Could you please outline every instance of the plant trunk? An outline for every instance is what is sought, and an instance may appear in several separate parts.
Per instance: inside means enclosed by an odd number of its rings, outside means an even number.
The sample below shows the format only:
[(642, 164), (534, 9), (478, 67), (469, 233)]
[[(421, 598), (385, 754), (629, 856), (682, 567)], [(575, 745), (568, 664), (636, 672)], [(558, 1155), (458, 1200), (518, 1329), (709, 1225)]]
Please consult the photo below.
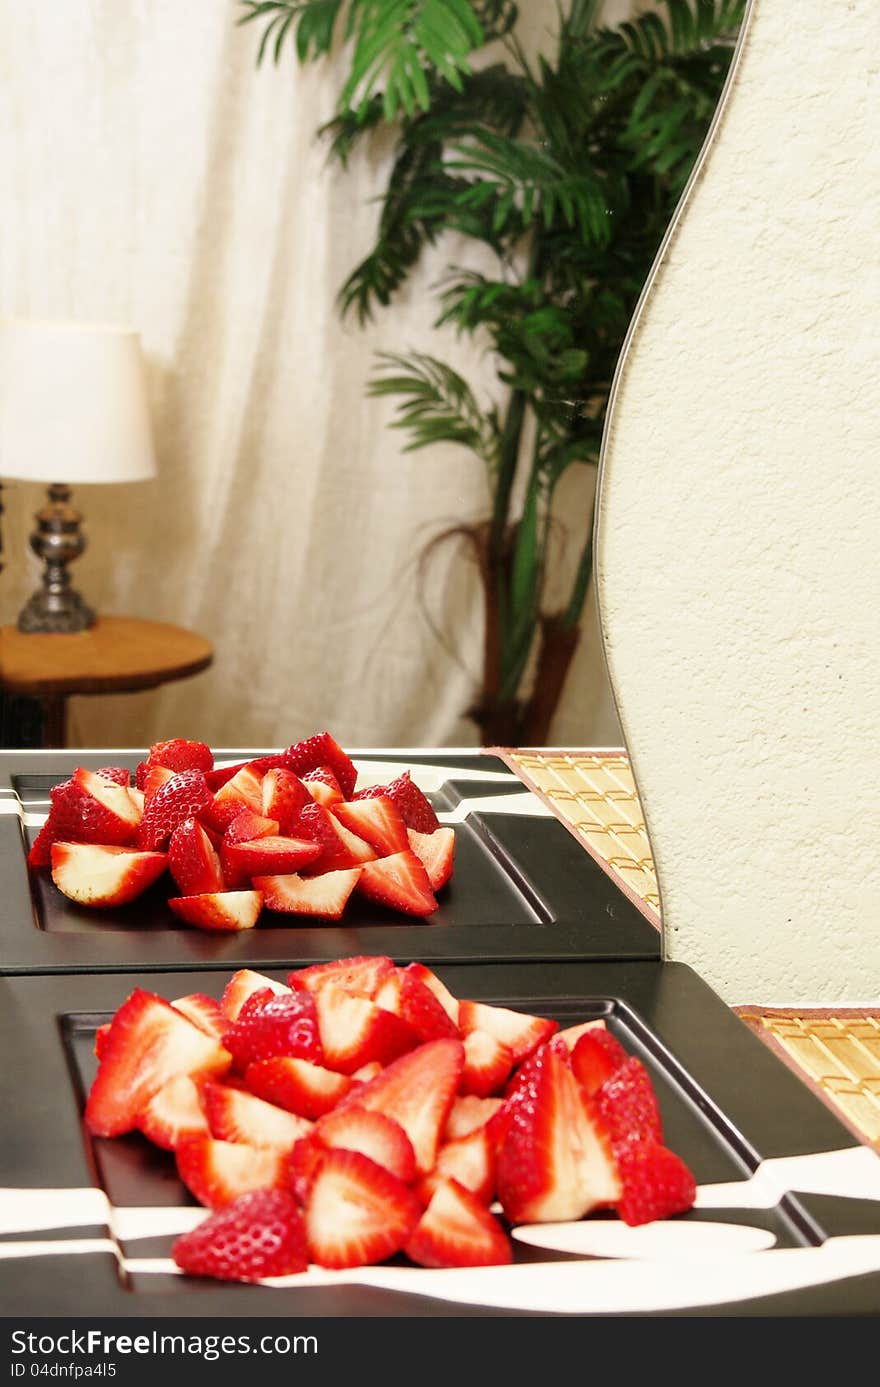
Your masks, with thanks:
[(567, 624), (558, 613), (540, 617), (540, 638), (533, 691), (523, 711), (519, 732), (519, 744), (527, 746), (542, 746), (547, 743), (550, 727), (561, 697), (569, 670), (581, 636), (580, 627)]

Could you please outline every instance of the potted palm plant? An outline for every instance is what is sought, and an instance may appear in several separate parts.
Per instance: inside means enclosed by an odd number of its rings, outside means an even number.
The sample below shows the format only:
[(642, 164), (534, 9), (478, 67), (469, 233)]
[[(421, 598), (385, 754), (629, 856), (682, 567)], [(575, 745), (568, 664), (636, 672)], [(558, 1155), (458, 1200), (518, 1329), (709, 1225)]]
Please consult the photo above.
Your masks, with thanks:
[(381, 355), (367, 389), (398, 399), (395, 424), (408, 433), (408, 450), (445, 442), (468, 448), (485, 472), (488, 505), (483, 521), (447, 532), (466, 539), (477, 559), (485, 612), (481, 686), (471, 710), (484, 744), (543, 745), (578, 642), (592, 570), (592, 524), (582, 516), (567, 598), (555, 606), (547, 598), (554, 510), (560, 481), (571, 467), (596, 466), (612, 378), (635, 304), (714, 114), (743, 15), (746, 0), (660, 0), (659, 9), (613, 27), (603, 26), (598, 0), (557, 0), (553, 45), (538, 57), (528, 57), (518, 34), (520, 15), (514, 0), (245, 0), (242, 22), (263, 21), (258, 60), (294, 49), (301, 63), (321, 58), (345, 41), (350, 58), (335, 117), (323, 130), (343, 167), (366, 140), (392, 132), (393, 148), (375, 241), (340, 290), (340, 309), (365, 325), (406, 283), (425, 247), (452, 231), (491, 249), (494, 271), (483, 274), (451, 264), (436, 290), (436, 322), (477, 337), (490, 353), (499, 385), (495, 398), (486, 401), (448, 361), (412, 351)]

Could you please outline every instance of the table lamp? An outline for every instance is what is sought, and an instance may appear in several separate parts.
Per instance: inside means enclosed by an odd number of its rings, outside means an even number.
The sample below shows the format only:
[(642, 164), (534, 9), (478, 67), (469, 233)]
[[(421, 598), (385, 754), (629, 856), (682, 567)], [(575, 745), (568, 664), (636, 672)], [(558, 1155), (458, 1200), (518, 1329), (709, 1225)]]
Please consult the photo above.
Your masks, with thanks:
[(100, 324), (11, 319), (0, 322), (0, 478), (46, 482), (49, 501), (36, 513), (36, 529), (30, 539), (31, 548), (44, 563), (42, 582), (19, 614), (18, 627), (23, 632), (77, 632), (94, 624), (95, 614), (71, 586), (67, 565), (84, 551), (86, 542), (81, 530), (82, 515), (71, 505), (71, 484), (132, 482), (154, 477), (156, 466), (138, 334), (124, 327)]

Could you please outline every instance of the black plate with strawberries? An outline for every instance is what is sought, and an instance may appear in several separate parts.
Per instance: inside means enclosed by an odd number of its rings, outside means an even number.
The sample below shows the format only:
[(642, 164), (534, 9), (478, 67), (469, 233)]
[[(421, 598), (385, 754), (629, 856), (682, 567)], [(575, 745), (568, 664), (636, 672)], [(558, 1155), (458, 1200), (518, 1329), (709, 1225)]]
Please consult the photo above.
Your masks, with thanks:
[(498, 757), (469, 752), (373, 752), (349, 756), (327, 732), (277, 752), (222, 751), (178, 739), (138, 752), (9, 752), (0, 756), (0, 972), (273, 966), (365, 953), (437, 961), (660, 958), (660, 933), (564, 826)]
[[(18, 1059), (0, 1070), (6, 1138), (0, 1152), (0, 1238), (7, 1245), (1, 1313), (140, 1316), (713, 1315), (875, 1314), (880, 1300), (880, 1163), (750, 1032), (691, 970), (681, 965), (640, 962), (424, 966), (403, 956), (347, 960), (331, 968), (156, 972), (0, 978), (0, 1052)], [(389, 1242), (358, 1250), (345, 1213), (348, 1203), (368, 1202)], [(286, 1281), (269, 1285), (225, 1278), (254, 1273), (255, 1248)], [(491, 1148), (492, 1183), (473, 1153)]]

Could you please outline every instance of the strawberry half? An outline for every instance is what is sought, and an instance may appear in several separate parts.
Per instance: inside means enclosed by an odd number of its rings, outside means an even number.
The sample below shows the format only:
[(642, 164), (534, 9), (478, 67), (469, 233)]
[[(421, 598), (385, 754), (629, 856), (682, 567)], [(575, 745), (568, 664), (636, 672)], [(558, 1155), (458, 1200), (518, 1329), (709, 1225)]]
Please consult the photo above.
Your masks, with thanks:
[(321, 845), (322, 852), (315, 865), (321, 871), (344, 869), (360, 865), (376, 857), (374, 849), (367, 843), (351, 832), (322, 805), (313, 802), (303, 808), (295, 825), (297, 835), (311, 838)]
[(315, 1126), (314, 1136), (324, 1147), (360, 1151), (382, 1166), (405, 1183), (409, 1183), (415, 1178), (415, 1156), (411, 1142), (399, 1124), (379, 1111), (365, 1109), (355, 1102), (322, 1118)]
[(414, 976), (432, 991), (446, 1011), (455, 1026), (459, 1027), (459, 1002), (431, 969), (419, 962), (412, 962), (407, 967), (405, 971)]
[(511, 1245), (501, 1225), (478, 1199), (455, 1179), (448, 1179), (440, 1182), (428, 1206), (404, 1248), (408, 1257), (419, 1265), (433, 1268), (502, 1265), (512, 1263)]
[(175, 1150), (182, 1141), (198, 1136), (209, 1134), (208, 1122), (202, 1105), (199, 1087), (189, 1075), (179, 1074), (169, 1080), (152, 1096), (138, 1115), (136, 1127), (154, 1144), (165, 1150)]
[(144, 815), (138, 830), (138, 845), (143, 848), (155, 850), (165, 845), (175, 829), (187, 819), (200, 816), (212, 802), (212, 796), (207, 786), (203, 772), (196, 770), (186, 770), (177, 773), (160, 787), (145, 804)]
[(465, 1061), (460, 1083), (460, 1092), (464, 1095), (475, 1095), (479, 1097), (486, 1097), (499, 1092), (514, 1068), (513, 1051), (502, 1041), (485, 1031), (476, 1030), (467, 1034), (464, 1039)]
[(222, 1037), (227, 1025), (227, 1021), (218, 1002), (205, 994), (188, 994), (172, 1001), (171, 1005), (207, 1034), (222, 1042)]
[(376, 1004), (398, 1016), (411, 1027), (420, 1042), (446, 1037), (458, 1038), (458, 1030), (433, 992), (417, 977), (405, 969), (395, 969), (379, 988), (375, 996)]
[(247, 1282), (300, 1273), (308, 1269), (308, 1249), (303, 1218), (298, 1206), (291, 1194), (284, 1190), (260, 1190), (242, 1196), (175, 1241), (172, 1252), (176, 1264), (184, 1271), (192, 1275)]
[(234, 870), (251, 877), (258, 875), (273, 875), (291, 873), (314, 862), (321, 854), (321, 846), (312, 839), (301, 839), (276, 835), (266, 835), (249, 841), (239, 842), (224, 841), (225, 857)]
[(127, 788), (131, 787), (131, 772), (126, 768), (109, 766), (97, 769), (95, 774), (105, 779)]
[(461, 1001), (459, 1009), (459, 1029), (464, 1036), (477, 1029), (486, 1032), (502, 1042), (511, 1050), (515, 1066), (546, 1042), (558, 1030), (558, 1023), (553, 1020), (532, 1015), (497, 1006), (469, 1001)]
[(360, 878), (361, 872), (359, 868), (326, 871), (315, 877), (303, 877), (296, 873), (253, 877), (254, 887), (262, 892), (266, 908), (277, 912), (330, 919), (339, 919), (343, 915), (346, 905)]
[(237, 1069), (244, 1074), (248, 1066), (260, 1060), (286, 1056), (306, 1059), (316, 1064), (324, 1066), (324, 1056), (315, 1002), (310, 993), (287, 991), (262, 998), (252, 995), (240, 1009), (238, 1017), (227, 1029), (224, 1035), (224, 1045), (231, 1055)]
[(277, 820), (281, 832), (287, 834), (292, 832), (300, 812), (313, 798), (304, 784), (294, 772), (284, 767), (268, 769), (261, 783), (262, 812), (265, 816)]
[[(630, 1057), (605, 1080), (595, 1093), (594, 1103), (595, 1109), (616, 1147), (619, 1143), (632, 1140), (648, 1140), (660, 1145), (663, 1141), (662, 1121), (656, 1097), (648, 1072), (638, 1058)], [(578, 1078), (574, 1053), (572, 1059), (574, 1072)]]
[(352, 1086), (352, 1079), (306, 1060), (290, 1057), (275, 1057), (249, 1064), (245, 1072), (245, 1082), (248, 1089), (258, 1097), (299, 1116), (314, 1120), (331, 1111)]
[(386, 956), (354, 956), (326, 963), (311, 965), (288, 974), (288, 982), (293, 989), (317, 992), (330, 983), (353, 995), (373, 999), (383, 982), (396, 971), (391, 958)]
[(173, 739), (153, 744), (150, 748), (147, 759), (147, 765), (167, 768), (175, 772), (192, 769), (204, 772), (212, 769), (214, 762), (213, 754), (208, 746), (203, 742), (180, 739)]
[(435, 893), (448, 883), (453, 873), (455, 845), (455, 833), (452, 827), (439, 827), (430, 833), (419, 833), (411, 828), (407, 830), (408, 845), (415, 853), (425, 868), (432, 889)]
[(284, 753), (286, 766), (299, 776), (323, 766), (328, 767), (333, 773), (345, 798), (350, 799), (356, 782), (357, 772), (352, 760), (329, 733), (324, 731), (291, 746)]
[(237, 1020), (245, 1002), (257, 992), (267, 990), (276, 995), (285, 995), (291, 990), (284, 984), (254, 970), (243, 968), (234, 973), (225, 987), (221, 1000), (221, 1009), (228, 1021), (233, 1022)]
[(430, 834), (440, 827), (440, 822), (430, 802), (418, 786), (413, 782), (409, 770), (405, 772), (385, 786), (374, 786), (357, 793), (353, 798), (357, 800), (385, 795), (392, 800), (405, 824), (420, 833)]
[(425, 918), (437, 909), (438, 904), (431, 890), (429, 881), (423, 865), (410, 849), (393, 855), (365, 863), (357, 888), (367, 899), (401, 912)]
[(635, 1226), (685, 1212), (693, 1206), (696, 1196), (696, 1185), (693, 1174), (677, 1155), (659, 1143), (638, 1140), (625, 1142), (614, 1150), (623, 1193), (615, 1206), (620, 1217), (628, 1225)]
[(605, 1029), (584, 1031), (571, 1049), (572, 1070), (588, 1097), (592, 1096), (627, 1060), (627, 1053), (614, 1036)]
[(290, 1151), (297, 1140), (307, 1135), (311, 1129), (311, 1122), (282, 1109), (244, 1090), (218, 1083), (206, 1083), (203, 1088), (203, 1105), (211, 1135), (217, 1139), (248, 1144), (255, 1147)]
[(332, 808), (337, 804), (345, 800), (337, 778), (329, 767), (321, 766), (302, 775), (302, 782), (307, 788), (312, 799), (328, 808)]
[(424, 1044), (393, 1061), (376, 1077), (345, 1099), (344, 1104), (354, 1100), (359, 1106), (377, 1110), (397, 1121), (409, 1137), (415, 1153), (417, 1174), (424, 1175), (433, 1169), (441, 1139), (456, 1093), (464, 1061), (463, 1046), (459, 1040), (441, 1039)]
[(245, 765), (213, 794), (201, 811), (201, 818), (206, 825), (220, 833), (224, 833), (230, 824), (243, 809), (249, 809), (255, 814), (262, 816), (261, 776), (249, 765)]
[(417, 1044), (415, 1033), (404, 1021), (365, 998), (353, 996), (332, 985), (327, 985), (314, 994), (304, 991), (295, 992), (296, 997), (310, 1000), (317, 1016), (325, 1066), (349, 1076), (362, 1066), (375, 1060), (384, 1065)]
[(244, 1194), (258, 1190), (287, 1188), (287, 1155), (281, 1151), (219, 1140), (206, 1135), (182, 1141), (175, 1152), (178, 1173), (183, 1183), (200, 1204), (213, 1209), (225, 1207)]
[(259, 890), (237, 890), (168, 898), (168, 905), (174, 913), (188, 924), (207, 931), (239, 931), (251, 929), (257, 924), (263, 905), (263, 896)]
[(420, 1217), (421, 1207), (413, 1192), (398, 1178), (359, 1151), (331, 1149), (322, 1158), (312, 1179), (304, 1207), (304, 1216), (309, 1248), (313, 1260), (325, 1267), (335, 1269), (363, 1266), (382, 1261), (400, 1250), (410, 1237)]
[(52, 842), (50, 849), (51, 873), (54, 884), (65, 896), (79, 904), (94, 907), (109, 907), (127, 904), (142, 894), (161, 876), (168, 863), (164, 853), (78, 842)]
[(409, 849), (410, 845), (405, 824), (392, 800), (386, 794), (377, 797), (338, 803), (333, 808), (334, 816), (350, 830), (373, 847), (381, 857)]
[(242, 809), (227, 826), (222, 839), (219, 853), (221, 868), (226, 889), (233, 890), (246, 889), (251, 883), (251, 874), (234, 861), (230, 854), (231, 848), (235, 845), (265, 837), (279, 835), (279, 824), (277, 820), (267, 818), (248, 809)]
[(171, 834), (168, 846), (168, 867), (181, 895), (185, 896), (221, 892), (225, 889), (220, 859), (210, 839), (201, 824), (194, 818), (188, 818), (178, 825)]
[(164, 998), (136, 988), (115, 1014), (103, 1045), (98, 1071), (89, 1094), (85, 1111), (86, 1126), (94, 1135), (106, 1137), (120, 1135), (132, 1129), (150, 1098), (171, 1078), (180, 1073), (196, 1077), (215, 1077), (227, 1071), (232, 1060), (229, 1052), (179, 1013)]

